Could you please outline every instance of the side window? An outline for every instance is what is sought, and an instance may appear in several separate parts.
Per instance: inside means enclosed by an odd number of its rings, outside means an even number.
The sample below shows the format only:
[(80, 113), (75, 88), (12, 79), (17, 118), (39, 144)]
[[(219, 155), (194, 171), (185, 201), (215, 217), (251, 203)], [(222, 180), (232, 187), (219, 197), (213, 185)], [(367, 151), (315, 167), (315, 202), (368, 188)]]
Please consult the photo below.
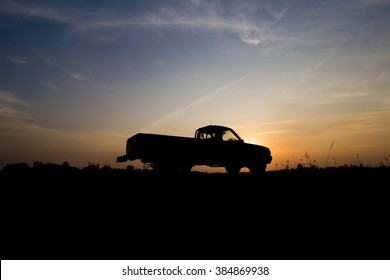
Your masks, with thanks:
[(200, 137), (198, 138), (203, 139), (210, 139), (213, 137), (211, 135), (207, 133), (201, 132), (200, 135)]

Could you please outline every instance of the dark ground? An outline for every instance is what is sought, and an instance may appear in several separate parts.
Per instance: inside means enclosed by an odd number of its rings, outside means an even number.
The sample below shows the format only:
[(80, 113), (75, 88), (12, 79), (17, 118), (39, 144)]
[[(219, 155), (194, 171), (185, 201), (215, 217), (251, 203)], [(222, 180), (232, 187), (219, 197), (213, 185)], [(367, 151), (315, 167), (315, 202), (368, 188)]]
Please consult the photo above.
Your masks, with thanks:
[(264, 176), (259, 177), (246, 173), (236, 175), (193, 172), (189, 174), (159, 175), (149, 171), (89, 167), (80, 170), (66, 165), (42, 164), (31, 167), (21, 164), (9, 166), (0, 171), (2, 194), (2, 259), (389, 259), (389, 232), (387, 228), (389, 216), (389, 191), (390, 167), (347, 167), (320, 169), (307, 168), (266, 172)]

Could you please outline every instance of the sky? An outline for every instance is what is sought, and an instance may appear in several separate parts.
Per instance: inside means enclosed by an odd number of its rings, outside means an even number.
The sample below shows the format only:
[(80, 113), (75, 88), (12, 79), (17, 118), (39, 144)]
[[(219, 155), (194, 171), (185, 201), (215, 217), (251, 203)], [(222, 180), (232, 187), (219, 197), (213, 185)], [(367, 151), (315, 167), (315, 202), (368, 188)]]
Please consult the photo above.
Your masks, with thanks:
[(211, 124), (229, 126), (246, 142), (269, 147), (274, 158), (267, 171), (310, 164), (321, 167), (360, 164), (367, 166), (390, 165), (390, 0), (315, 1), (298, 0), (288, 1), (236, 0), (98, 1), (34, 1), (0, 0), (0, 169), (7, 164), (22, 162), (67, 163), (80, 169), (91, 163), (119, 168), (132, 164), (137, 168), (143, 168), (140, 162), (115, 163), (116, 157), (124, 154), (126, 139), (139, 132), (193, 137), (197, 128)]

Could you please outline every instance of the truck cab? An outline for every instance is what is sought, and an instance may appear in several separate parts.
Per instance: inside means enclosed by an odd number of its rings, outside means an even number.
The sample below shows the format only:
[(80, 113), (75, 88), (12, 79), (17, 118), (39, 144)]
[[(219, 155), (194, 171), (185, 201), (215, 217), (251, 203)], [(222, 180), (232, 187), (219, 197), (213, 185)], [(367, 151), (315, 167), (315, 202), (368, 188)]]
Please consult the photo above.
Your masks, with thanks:
[(235, 131), (229, 127), (217, 125), (209, 125), (198, 129), (197, 129), (194, 137), (199, 144), (196, 155), (194, 155), (194, 158), (198, 159), (197, 164), (202, 165), (207, 165), (213, 167), (225, 167), (228, 173), (234, 174), (239, 172), (242, 167), (248, 167), (253, 174), (260, 174), (264, 173), (266, 169), (266, 165), (272, 161), (272, 157), (268, 148), (263, 146), (253, 144), (245, 143)]
[(238, 141), (243, 142), (243, 141), (238, 135), (235, 131), (228, 127), (215, 125), (210, 125), (197, 129), (195, 133), (195, 138), (201, 140), (210, 140), (208, 139), (223, 141)]

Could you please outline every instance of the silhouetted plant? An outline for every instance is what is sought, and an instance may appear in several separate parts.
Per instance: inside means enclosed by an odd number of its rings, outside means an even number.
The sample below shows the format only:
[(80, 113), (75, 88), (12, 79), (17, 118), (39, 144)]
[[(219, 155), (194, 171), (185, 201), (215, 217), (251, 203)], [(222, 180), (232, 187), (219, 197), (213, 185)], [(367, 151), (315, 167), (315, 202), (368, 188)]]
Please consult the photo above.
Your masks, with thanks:
[(112, 170), (111, 166), (109, 165), (105, 165), (100, 169), (108, 171), (106, 170)]
[(379, 167), (389, 167), (389, 163), (387, 158), (388, 157), (384, 156), (384, 162), (381, 161), (379, 165)]
[(285, 166), (285, 167), (287, 170), (290, 169), (290, 162), (291, 161), (287, 160)]
[(316, 160), (312, 160), (310, 156), (306, 150), (304, 154), (305, 157), (308, 161), (308, 167), (313, 168), (317, 168), (316, 164)]
[(128, 165), (127, 164), (126, 171), (133, 172), (134, 172), (135, 169), (134, 166), (130, 165)]
[(310, 167), (312, 164), (311, 158), (310, 157), (307, 151), (305, 151), (304, 155), (309, 162)]
[(34, 161), (33, 165), (32, 166), (33, 168), (37, 168), (41, 167), (44, 163), (39, 161)]
[(326, 161), (325, 166), (328, 167), (328, 161), (331, 151), (332, 147), (333, 149), (334, 142), (334, 140), (331, 144), (327, 157)]
[(95, 170), (99, 170), (100, 168), (99, 164), (95, 164), (95, 163), (88, 162), (88, 166), (84, 168), (86, 169)]
[(12, 173), (27, 172), (29, 169), (29, 165), (26, 163), (16, 163), (12, 164), (7, 164), (7, 165), (3, 167), (3, 171), (4, 171), (8, 173)]
[(357, 167), (359, 163), (359, 154), (357, 152), (356, 157), (353, 157), (352, 161), (351, 159), (350, 167)]

